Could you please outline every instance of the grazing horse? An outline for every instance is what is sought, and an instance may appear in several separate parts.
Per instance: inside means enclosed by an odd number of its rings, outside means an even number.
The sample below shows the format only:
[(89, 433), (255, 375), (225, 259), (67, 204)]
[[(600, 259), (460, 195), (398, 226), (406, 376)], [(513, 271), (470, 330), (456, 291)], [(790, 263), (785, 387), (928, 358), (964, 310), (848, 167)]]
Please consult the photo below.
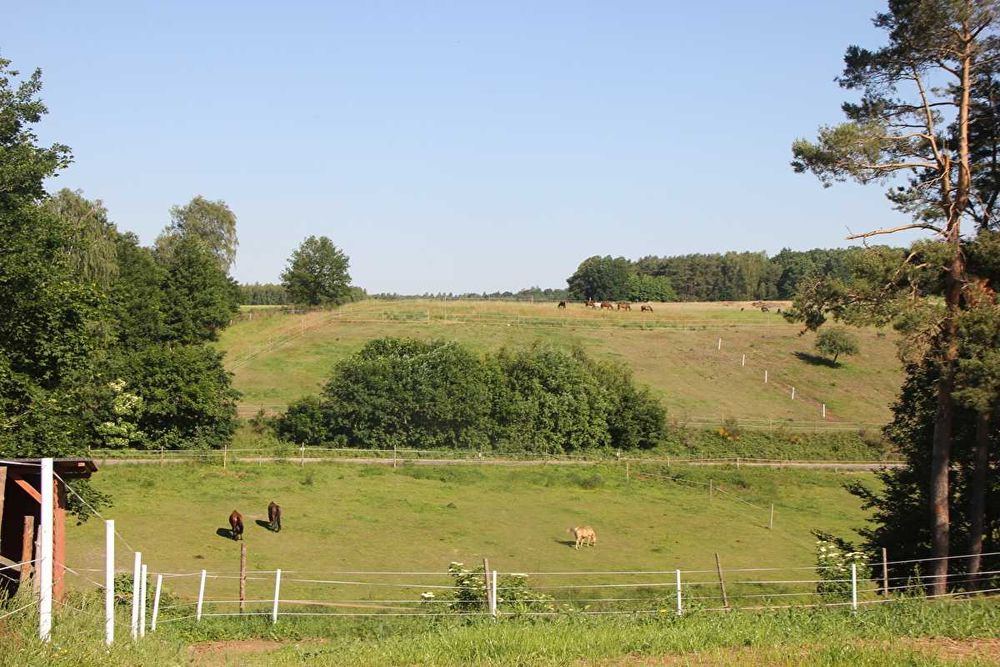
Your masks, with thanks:
[(238, 540), (242, 539), (242, 535), (244, 530), (244, 526), (242, 516), (235, 508), (229, 516), (229, 521), (231, 528), (231, 535), (233, 540)]
[(645, 304), (641, 306), (641, 312), (653, 312), (653, 309), (651, 305), (647, 305)]
[(268, 504), (268, 512), (269, 528), (274, 532), (280, 532), (281, 528), (281, 507), (273, 501)]
[(594, 308), (596, 310), (597, 306), (596, 302), (592, 299), (588, 299), (585, 303), (585, 307), (590, 308)]
[(565, 301), (560, 301), (557, 306), (557, 308), (561, 309), (565, 309), (567, 307)]
[(613, 310), (615, 306), (611, 303), (606, 301), (602, 301), (600, 305), (600, 307), (603, 311), (604, 309)]
[(596, 546), (596, 533), (592, 527), (588, 526), (583, 526), (581, 527), (576, 527), (568, 528), (567, 532), (571, 533), (575, 538), (575, 549), (579, 550), (581, 544), (588, 546)]
[(619, 303), (618, 302), (617, 307), (618, 310), (622, 310), (631, 311), (631, 305), (628, 303)]

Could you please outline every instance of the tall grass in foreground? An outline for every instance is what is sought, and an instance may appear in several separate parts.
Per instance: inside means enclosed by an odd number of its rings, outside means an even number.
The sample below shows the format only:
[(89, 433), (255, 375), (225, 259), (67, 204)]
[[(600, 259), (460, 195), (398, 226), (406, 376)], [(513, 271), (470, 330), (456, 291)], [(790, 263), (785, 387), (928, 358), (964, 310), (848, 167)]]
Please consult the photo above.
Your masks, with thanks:
[[(194, 664), (285, 665), (538, 665), (642, 663), (666, 656), (683, 656), (684, 663), (697, 664), (930, 665), (951, 664), (935, 644), (970, 644), (965, 664), (1000, 665), (1000, 604), (995, 600), (944, 602), (903, 600), (854, 613), (844, 610), (785, 610), (760, 613), (694, 613), (679, 618), (670, 612), (656, 617), (589, 617), (570, 615), (549, 619), (456, 620), (394, 619), (358, 621), (312, 617), (282, 619), (273, 627), (265, 616), (169, 624), (135, 645), (128, 638), (128, 619), (123, 615), (119, 620), (119, 639), (109, 653), (103, 647), (101, 604), (95, 597), (79, 599), (58, 611), (51, 645), (37, 641), (37, 616), (22, 613), (0, 623), (0, 665), (163, 665)], [(227, 646), (227, 652), (205, 652), (203, 642), (253, 639), (280, 642), (263, 650), (240, 652), (239, 641)], [(938, 640), (917, 642), (917, 637)]]

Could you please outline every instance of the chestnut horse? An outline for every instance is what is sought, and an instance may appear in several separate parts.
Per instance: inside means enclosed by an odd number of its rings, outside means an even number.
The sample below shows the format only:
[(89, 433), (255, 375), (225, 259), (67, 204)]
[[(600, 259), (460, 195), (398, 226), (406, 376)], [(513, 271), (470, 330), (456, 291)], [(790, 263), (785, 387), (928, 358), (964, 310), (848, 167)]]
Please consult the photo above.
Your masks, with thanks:
[(565, 309), (567, 307), (565, 301), (560, 301), (558, 304), (557, 308), (561, 309)]
[(604, 301), (605, 302), (601, 302), (600, 307), (603, 311), (605, 309), (612, 310), (614, 309), (614, 305), (610, 302)]
[(244, 526), (242, 516), (235, 508), (229, 516), (229, 521), (231, 528), (231, 535), (233, 540), (240, 540), (244, 531)]
[(281, 528), (281, 507), (273, 501), (268, 504), (268, 512), (269, 528), (274, 532), (280, 532)]
[(651, 305), (642, 305), (641, 308), (641, 312), (653, 312), (653, 309)]

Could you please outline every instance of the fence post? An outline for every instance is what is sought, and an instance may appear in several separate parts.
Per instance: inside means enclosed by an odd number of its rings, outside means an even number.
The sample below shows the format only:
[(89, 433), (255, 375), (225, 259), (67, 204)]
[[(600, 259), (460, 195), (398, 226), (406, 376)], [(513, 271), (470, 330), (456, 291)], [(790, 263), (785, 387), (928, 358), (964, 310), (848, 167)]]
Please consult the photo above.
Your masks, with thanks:
[(729, 606), (721, 564), (720, 558), (718, 552), (716, 552), (715, 557), (723, 602), (725, 610), (729, 610)]
[(771, 502), (770, 508), (769, 527), (768, 525), (769, 530), (773, 530), (774, 505), (773, 502), (772, 504)]
[(147, 566), (144, 562), (141, 567), (140, 590), (140, 613), (139, 634), (140, 638), (145, 636), (146, 613), (147, 593)]
[(678, 568), (676, 571), (676, 611), (677, 615), (682, 615), (683, 611), (682, 602), (681, 577), (681, 572)]
[(627, 460), (626, 463), (626, 481), (630, 481), (630, 464)]
[(888, 570), (887, 551), (886, 547), (882, 547), (883, 580), (883, 592), (884, 596), (889, 596), (889, 583)]
[(744, 353), (742, 356), (741, 366), (744, 367), (745, 367), (746, 363), (746, 356)]
[(765, 384), (768, 383), (768, 372), (766, 369), (764, 372), (764, 382)]
[(721, 351), (722, 340), (721, 336), (718, 340), (718, 343), (717, 350)]
[(281, 573), (281, 569), (277, 569), (275, 573), (275, 581), (274, 596), (272, 614), (272, 623), (276, 623), (278, 618)]
[(162, 583), (162, 574), (158, 574), (155, 589), (152, 614), (150, 631), (152, 632), (156, 630), (156, 628), (159, 610), (159, 605)]
[(138, 599), (140, 591), (139, 579), (141, 575), (141, 552), (135, 552), (134, 559), (132, 590), (131, 625), (131, 635), (133, 640), (138, 639), (138, 626), (139, 614)]
[(205, 583), (206, 583), (206, 570), (202, 569), (201, 573), (199, 591), (196, 609), (196, 620), (201, 621), (203, 607)]
[(228, 456), (228, 443), (224, 443), (224, 452), (223, 465), (224, 469), (227, 468)]
[(304, 444), (300, 446), (300, 466), (304, 466)]
[(822, 405), (822, 417), (825, 421), (826, 417), (826, 405), (824, 402)]
[(492, 603), (491, 614), (495, 620), (497, 617), (497, 572), (494, 570), (491, 575), (491, 587), (492, 591), (491, 600)]
[(239, 591), (239, 607), (241, 615), (245, 610), (246, 584), (246, 566), (247, 548), (245, 542), (241, 542), (240, 568)]
[(39, 635), (42, 641), (49, 643), (52, 623), (53, 561), (54, 489), (53, 458), (43, 458), (41, 462), (40, 481), (41, 502), (40, 535), (41, 544), (37, 575), (40, 585), (39, 608)]
[(484, 586), (486, 599), (487, 611), (492, 610), (492, 589), (490, 579), (490, 571), (488, 558), (483, 558), (484, 580)]
[(106, 556), (105, 579), (105, 644), (110, 647), (114, 640), (114, 620), (115, 588), (114, 584), (115, 570), (115, 537), (113, 520), (106, 520)]
[(20, 575), (19, 579), (21, 586), (27, 583), (29, 577), (32, 577), (32, 572), (37, 572), (37, 555), (34, 550), (35, 536), (35, 523), (33, 515), (25, 515), (24, 519), (22, 541), (22, 555), (21, 560), (23, 564), (20, 569)]
[(795, 400), (795, 395), (796, 391), (794, 385), (791, 389), (791, 400)]
[(851, 568), (852, 601), (852, 610), (857, 610), (858, 606), (857, 576), (857, 567), (856, 563), (852, 563)]

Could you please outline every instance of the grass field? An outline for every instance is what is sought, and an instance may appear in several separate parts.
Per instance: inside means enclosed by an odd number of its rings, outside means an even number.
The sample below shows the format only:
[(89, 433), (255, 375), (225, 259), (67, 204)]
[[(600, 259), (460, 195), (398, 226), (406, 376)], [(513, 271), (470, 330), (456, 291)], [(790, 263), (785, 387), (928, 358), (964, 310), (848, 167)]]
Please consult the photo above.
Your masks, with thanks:
[[(901, 378), (893, 336), (870, 330), (858, 330), (862, 353), (833, 368), (811, 357), (814, 334), (799, 335), (801, 326), (788, 323), (776, 312), (763, 313), (745, 303), (654, 304), (655, 313), (594, 311), (576, 303), (561, 311), (551, 303), (518, 303), (482, 301), (368, 300), (330, 311), (289, 314), (276, 309), (249, 309), (223, 333), (218, 347), (226, 352), (226, 364), (235, 374), (235, 385), (244, 395), (240, 413), (247, 417), (260, 409), (279, 411), (291, 400), (316, 392), (329, 375), (332, 365), (377, 336), (453, 339), (483, 352), (504, 347), (527, 346), (537, 341), (567, 346), (578, 345), (597, 357), (624, 362), (661, 397), (671, 419), (695, 424), (735, 417), (748, 427), (785, 423), (806, 425), (821, 420), (821, 404), (827, 404), (828, 424), (877, 425), (886, 421)], [(791, 386), (796, 387), (796, 400), (790, 400)], [(765, 369), (769, 382), (763, 383)]]
[[(202, 570), (237, 573), (240, 546), (216, 532), (229, 527), (225, 520), (234, 507), (244, 513), (250, 570), (284, 569), (316, 576), (343, 570), (444, 572), (451, 560), (474, 565), (489, 556), (493, 568), (506, 572), (712, 569), (717, 551), (728, 568), (810, 566), (814, 561), (813, 528), (848, 537), (865, 519), (858, 501), (841, 488), (848, 479), (873, 480), (870, 474), (802, 470), (658, 468), (646, 472), (683, 477), (685, 484), (667, 480), (627, 481), (621, 466), (508, 468), (495, 466), (467, 467), (316, 465), (302, 467), (290, 463), (255, 466), (108, 466), (93, 478), (95, 487), (114, 494), (113, 516), (123, 537), (143, 554), (152, 571), (186, 573)], [(69, 529), (67, 560), (70, 567), (100, 570), (103, 562), (103, 523), (95, 521)], [(599, 533), (598, 547), (579, 551), (572, 549), (566, 527), (591, 523)], [(285, 510), (285, 530), (275, 535), (254, 522), (266, 518), (266, 505), (271, 499), (279, 501)], [(189, 598), (196, 594), (196, 578), (179, 578), (167, 582), (174, 593)], [(207, 596), (234, 596), (233, 581), (212, 581)], [(269, 598), (271, 579), (250, 585), (250, 598)], [(287, 595), (315, 596), (316, 588), (288, 583)], [(128, 570), (131, 556), (120, 543), (118, 566)], [(775, 503), (775, 528), (767, 529), (769, 503)], [(70, 582), (87, 587), (88, 581), (70, 576)], [(442, 583), (439, 578), (416, 578), (421, 582)], [(706, 484), (711, 479), (715, 490), (711, 499)]]

